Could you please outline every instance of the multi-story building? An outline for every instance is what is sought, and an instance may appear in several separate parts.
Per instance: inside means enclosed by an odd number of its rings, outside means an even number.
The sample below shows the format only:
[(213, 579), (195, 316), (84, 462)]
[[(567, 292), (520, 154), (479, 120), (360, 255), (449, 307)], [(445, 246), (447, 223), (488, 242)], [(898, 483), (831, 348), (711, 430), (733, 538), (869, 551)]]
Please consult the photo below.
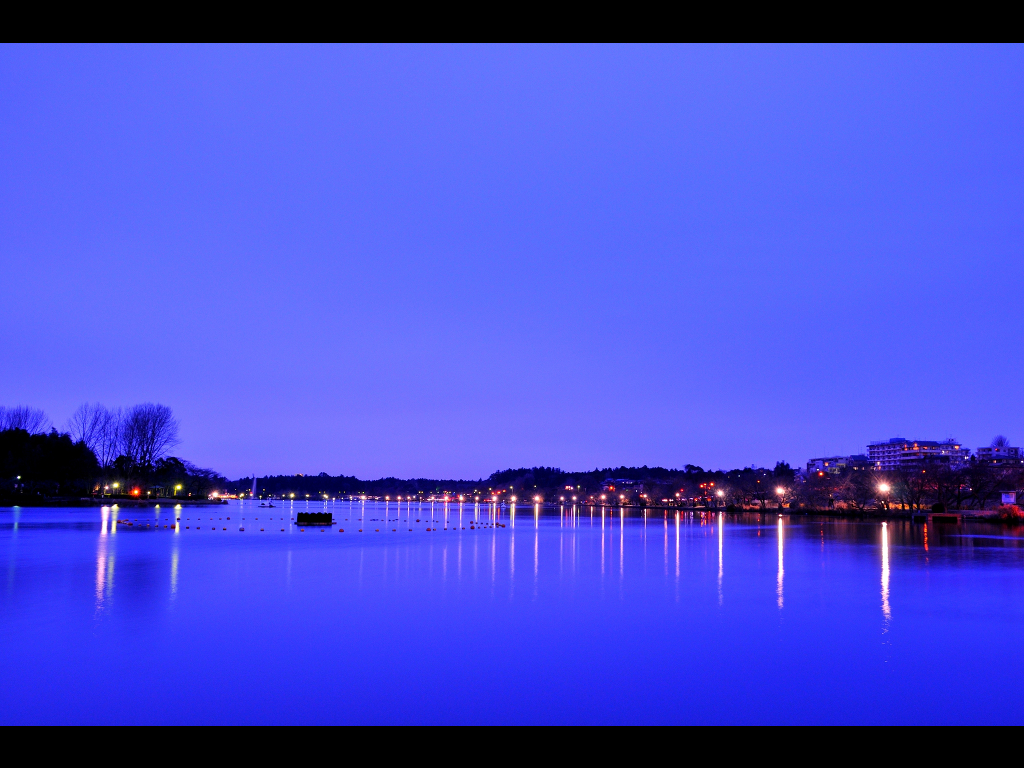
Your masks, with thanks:
[(956, 467), (965, 464), (970, 456), (970, 450), (961, 446), (957, 440), (936, 441), (908, 440), (904, 438), (893, 438), (887, 441), (870, 443), (868, 447), (868, 456), (873, 469), (885, 471), (914, 467), (930, 464), (941, 463)]
[(871, 468), (872, 464), (867, 455), (858, 455), (823, 457), (810, 459), (807, 463), (807, 473), (812, 474), (820, 472), (826, 472), (837, 475), (847, 469), (860, 470)]
[(981, 447), (976, 450), (975, 454), (978, 461), (997, 466), (1019, 466), (1024, 465), (1024, 452), (1018, 447), (1014, 447), (1003, 444), (994, 444), (987, 447)]

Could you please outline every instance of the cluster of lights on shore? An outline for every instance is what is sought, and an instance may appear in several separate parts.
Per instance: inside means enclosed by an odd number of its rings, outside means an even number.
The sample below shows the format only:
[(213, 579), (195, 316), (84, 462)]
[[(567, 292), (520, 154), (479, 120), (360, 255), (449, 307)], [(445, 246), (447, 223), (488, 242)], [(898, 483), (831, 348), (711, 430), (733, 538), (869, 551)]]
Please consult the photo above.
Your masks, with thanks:
[[(104, 493), (109, 494), (112, 490), (115, 495), (118, 491), (120, 487), (120, 482), (113, 482), (112, 484), (103, 486)], [(181, 491), (183, 487), (180, 483), (173, 486), (173, 495), (176, 496), (177, 492)], [(131, 490), (130, 494), (136, 496), (141, 496), (141, 490), (137, 487)], [(151, 496), (151, 491), (147, 490), (146, 494)], [(218, 496), (218, 493), (214, 491), (213, 496)]]
[[(432, 496), (426, 500), (431, 501), (441, 501), (446, 504), (456, 501), (463, 503), (466, 499), (464, 495), (450, 496), (446, 494), (441, 499), (436, 499)], [(397, 495), (394, 499), (399, 502), (420, 500), (418, 496), (409, 495), (405, 496)], [(877, 490), (883, 494), (888, 494), (892, 488), (889, 484), (884, 482), (878, 485)], [(786, 495), (787, 489), (782, 486), (776, 486), (775, 491), (780, 498)], [(720, 499), (725, 497), (725, 491), (718, 489), (714, 491), (714, 495)], [(113, 488), (115, 492), (119, 488), (119, 484), (115, 482), (112, 486), (104, 486), (105, 491)], [(493, 495), (487, 500), (491, 503), (499, 503), (498, 495)], [(543, 503), (543, 498), (539, 495), (535, 495), (532, 500), (538, 504)], [(624, 503), (628, 497), (624, 494), (619, 494), (619, 503)], [(601, 494), (599, 498), (601, 502), (605, 502), (609, 497), (605, 494)], [(514, 503), (519, 499), (516, 495), (509, 496), (509, 501)], [(364, 502), (370, 497), (364, 494), (357, 497)], [(578, 502), (578, 497), (574, 494), (570, 499), (574, 503)], [(566, 496), (559, 496), (559, 501), (563, 503), (567, 501)], [(321, 494), (324, 500), (332, 500), (328, 494)], [(384, 495), (384, 501), (391, 501), (391, 495)], [(180, 484), (175, 486), (175, 493), (183, 488)], [(476, 495), (473, 500), (478, 503), (481, 499), (480, 495)], [(295, 493), (289, 493), (288, 498), (295, 499)], [(132, 493), (138, 495), (140, 490), (134, 489)], [(680, 493), (675, 493), (676, 498), (680, 498)], [(310, 498), (310, 494), (305, 494), (306, 499)], [(640, 494), (645, 499), (647, 494)]]

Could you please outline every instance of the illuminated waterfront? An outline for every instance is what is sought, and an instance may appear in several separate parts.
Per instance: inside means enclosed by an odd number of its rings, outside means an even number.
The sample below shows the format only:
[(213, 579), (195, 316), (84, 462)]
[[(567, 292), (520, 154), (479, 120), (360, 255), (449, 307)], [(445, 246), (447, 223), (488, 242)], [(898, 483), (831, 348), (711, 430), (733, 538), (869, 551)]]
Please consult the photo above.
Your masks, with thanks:
[[(0, 631), (3, 656), (1, 722), (176, 723), (723, 723), (1021, 722), (1023, 674), (1011, 658), (1024, 626), (1024, 536), (1014, 529), (983, 523), (941, 525), (749, 514), (733, 516), (591, 507), (493, 509), (487, 505), (345, 502), (258, 507), (258, 503), (183, 509), (0, 509)], [(334, 511), (335, 527), (294, 527), (292, 511)]]

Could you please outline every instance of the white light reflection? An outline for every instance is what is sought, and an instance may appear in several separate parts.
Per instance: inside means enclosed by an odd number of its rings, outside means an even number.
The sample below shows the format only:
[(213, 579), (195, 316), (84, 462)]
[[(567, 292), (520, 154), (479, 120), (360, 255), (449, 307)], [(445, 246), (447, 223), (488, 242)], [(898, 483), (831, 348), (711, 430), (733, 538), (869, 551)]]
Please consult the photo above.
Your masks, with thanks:
[(784, 526), (781, 514), (778, 519), (778, 564), (777, 587), (777, 604), (780, 609), (783, 607), (783, 590), (784, 568), (783, 558), (784, 536)]
[(667, 513), (664, 522), (664, 573), (667, 579), (668, 573), (668, 538)]
[(539, 555), (539, 532), (535, 530), (534, 549), (534, 573), (533, 596), (535, 599), (538, 594)]
[(620, 506), (620, 561), (619, 559), (620, 567), (620, 585), (624, 577), (624, 533), (623, 529), (624, 515), (624, 509)]
[(110, 549), (110, 540), (108, 536), (101, 534), (98, 543), (96, 566), (95, 589), (96, 609), (97, 613), (103, 610), (105, 601), (109, 598), (113, 588), (114, 566), (115, 561), (114, 554)]
[(675, 573), (677, 584), (680, 573), (680, 513), (676, 511), (675, 518), (675, 530), (676, 534), (675, 543), (676, 547), (675, 556)]
[(889, 599), (889, 584), (890, 578), (887, 522), (882, 522), (882, 561), (881, 584), (882, 610), (886, 625), (885, 632), (887, 629), (887, 625), (891, 617), (891, 613)]
[[(510, 532), (510, 598), (514, 597), (515, 575), (515, 541), (514, 532)], [(460, 547), (461, 545), (461, 538), (460, 540)]]
[[(722, 584), (723, 576), (723, 549), (724, 527), (724, 514), (720, 512), (718, 515), (718, 593), (719, 605), (721, 606), (723, 602)], [(780, 547), (780, 569), (781, 567), (781, 545)]]
[(176, 545), (172, 551), (171, 568), (171, 595), (172, 599), (175, 597), (177, 589), (179, 562), (179, 552)]

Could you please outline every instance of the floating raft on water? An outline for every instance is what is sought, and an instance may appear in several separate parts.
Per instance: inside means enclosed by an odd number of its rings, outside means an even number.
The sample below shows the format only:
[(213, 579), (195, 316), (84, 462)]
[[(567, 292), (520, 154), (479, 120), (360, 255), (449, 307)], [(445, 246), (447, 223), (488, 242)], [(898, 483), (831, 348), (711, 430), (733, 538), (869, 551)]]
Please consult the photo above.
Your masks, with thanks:
[(333, 517), (332, 513), (312, 513), (300, 512), (296, 514), (296, 524), (301, 525), (333, 525)]

